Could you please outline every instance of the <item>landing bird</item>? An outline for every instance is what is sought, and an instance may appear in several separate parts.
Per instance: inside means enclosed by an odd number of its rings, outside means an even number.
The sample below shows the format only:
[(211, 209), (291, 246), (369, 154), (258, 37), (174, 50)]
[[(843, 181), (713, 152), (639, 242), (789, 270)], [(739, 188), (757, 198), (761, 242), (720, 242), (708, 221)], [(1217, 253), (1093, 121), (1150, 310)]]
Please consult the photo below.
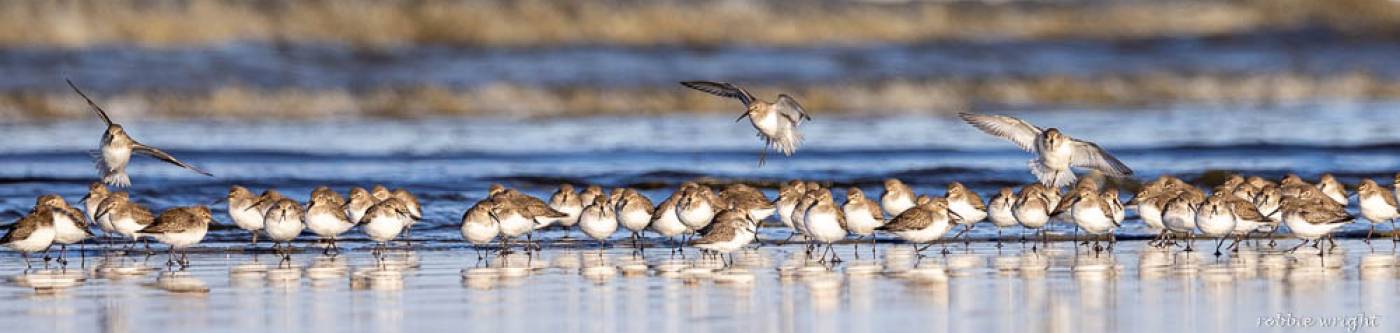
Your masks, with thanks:
[(70, 80), (66, 80), (69, 86), (86, 101), (93, 110), (108, 126), (104, 134), (100, 150), (100, 157), (97, 164), (98, 171), (106, 184), (118, 187), (130, 187), (130, 178), (126, 173), (126, 168), (130, 160), (132, 153), (144, 154), (207, 176), (214, 176), (210, 173), (181, 161), (167, 153), (155, 147), (145, 145), (137, 141), (126, 133), (121, 125), (113, 122), (104, 110), (89, 98)]
[(785, 94), (780, 94), (776, 102), (772, 103), (757, 99), (745, 90), (729, 83), (701, 81), (685, 81), (680, 83), (687, 87), (718, 96), (737, 99), (746, 107), (746, 111), (737, 118), (736, 122), (748, 117), (753, 125), (759, 132), (759, 136), (765, 140), (766, 148), (760, 153), (759, 162), (760, 166), (764, 164), (768, 149), (772, 148), (780, 151), (786, 156), (791, 156), (802, 142), (802, 136), (798, 129), (801, 123), (812, 119), (795, 99)]
[(1125, 176), (1132, 175), (1133, 171), (1117, 159), (1092, 142), (1075, 139), (1063, 134), (1056, 128), (1043, 129), (1017, 118), (1000, 115), (986, 115), (959, 113), (962, 119), (982, 131), (1011, 141), (1024, 150), (1035, 154), (1036, 158), (1028, 162), (1030, 169), (1040, 182), (1055, 189), (1075, 183), (1076, 177), (1070, 168), (1075, 167), (1096, 169), (1113, 176)]

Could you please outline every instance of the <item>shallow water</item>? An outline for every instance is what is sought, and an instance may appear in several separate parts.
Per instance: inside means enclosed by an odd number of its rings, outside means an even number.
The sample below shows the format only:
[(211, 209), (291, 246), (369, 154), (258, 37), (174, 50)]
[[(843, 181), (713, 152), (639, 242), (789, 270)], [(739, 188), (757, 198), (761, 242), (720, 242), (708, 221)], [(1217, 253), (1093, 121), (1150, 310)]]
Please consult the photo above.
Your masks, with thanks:
[(356, 331), (409, 332), (438, 327), (449, 321), (486, 331), (672, 332), (679, 331), (847, 332), (916, 331), (955, 332), (1142, 332), (1294, 330), (1343, 331), (1317, 322), (1310, 327), (1278, 327), (1277, 316), (1328, 318), (1362, 315), (1371, 320), (1354, 322), (1364, 331), (1387, 330), (1400, 313), (1395, 249), (1386, 241), (1371, 247), (1350, 239), (1324, 257), (1309, 247), (1292, 254), (1253, 246), (1225, 257), (1142, 248), (1143, 242), (1120, 242), (1112, 254), (1097, 254), (1083, 246), (1076, 252), (1064, 241), (1035, 253), (1014, 242), (999, 250), (988, 243), (975, 243), (970, 249), (954, 243), (946, 256), (931, 248), (921, 260), (904, 245), (880, 245), (878, 260), (863, 249), (837, 246), (846, 262), (827, 266), (805, 258), (800, 245), (770, 246), (739, 253), (730, 269), (714, 259), (676, 258), (657, 248), (638, 258), (627, 248), (612, 248), (600, 256), (596, 249), (551, 248), (533, 260), (518, 254), (481, 263), (468, 249), (391, 251), (383, 262), (359, 250), (335, 258), (300, 253), (284, 266), (274, 256), (243, 253), (239, 244), (207, 244), (205, 250), (191, 255), (192, 268), (170, 271), (163, 264), (165, 256), (97, 254), (63, 269), (23, 271), (17, 260), (0, 261), (1, 286), (0, 319), (19, 331), (134, 331), (141, 327), (177, 331)]
[[(837, 187), (860, 186), (873, 196), (882, 192), (880, 181), (893, 176), (904, 180), (921, 193), (941, 195), (947, 182), (960, 181), (989, 199), (1000, 186), (1017, 186), (1034, 181), (1024, 165), (1031, 156), (1005, 141), (984, 135), (954, 117), (819, 117), (804, 128), (807, 141), (795, 157), (771, 156), (762, 168), (756, 165), (759, 142), (749, 125), (733, 123), (732, 118), (683, 116), (522, 120), (500, 119), (439, 119), (410, 121), (218, 122), (130, 122), (125, 128), (137, 138), (218, 175), (212, 179), (139, 156), (129, 169), (135, 184), (132, 197), (158, 211), (175, 206), (212, 203), (225, 196), (229, 185), (240, 184), (258, 191), (271, 186), (294, 198), (305, 201), (312, 187), (326, 184), (343, 193), (351, 187), (378, 184), (409, 189), (424, 201), (426, 221), (415, 228), (415, 237), (456, 241), (461, 213), (484, 196), (490, 183), (498, 182), (545, 197), (561, 182), (637, 187), (658, 203), (683, 181), (704, 177), (724, 181), (746, 181), (762, 186), (771, 199), (776, 195), (773, 183), (795, 178), (825, 181)], [(1074, 136), (1096, 141), (1137, 171), (1137, 180), (1167, 173), (1191, 179), (1211, 170), (1230, 170), (1277, 179), (1292, 171), (1313, 180), (1322, 172), (1335, 173), (1344, 183), (1355, 184), (1363, 176), (1387, 182), (1400, 167), (1400, 159), (1394, 155), (1400, 135), (1387, 124), (1400, 123), (1400, 103), (1319, 103), (1236, 109), (1173, 108), (1149, 110), (1049, 111), (1011, 112), (1043, 126), (1056, 126)], [(0, 140), (0, 218), (7, 220), (28, 209), (40, 193), (57, 193), (76, 203), (96, 174), (87, 153), (100, 139), (101, 126), (95, 121), (0, 124), (7, 140)], [(212, 239), (243, 239), (244, 233), (221, 229), (210, 233)], [(1145, 235), (1139, 223), (1129, 222), (1121, 235)], [(229, 223), (222, 204), (212, 206), (217, 220)], [(787, 232), (767, 227), (764, 237), (785, 237)], [(994, 229), (983, 225), (973, 235), (990, 236)], [(1353, 234), (1365, 227), (1358, 224), (1348, 227)]]

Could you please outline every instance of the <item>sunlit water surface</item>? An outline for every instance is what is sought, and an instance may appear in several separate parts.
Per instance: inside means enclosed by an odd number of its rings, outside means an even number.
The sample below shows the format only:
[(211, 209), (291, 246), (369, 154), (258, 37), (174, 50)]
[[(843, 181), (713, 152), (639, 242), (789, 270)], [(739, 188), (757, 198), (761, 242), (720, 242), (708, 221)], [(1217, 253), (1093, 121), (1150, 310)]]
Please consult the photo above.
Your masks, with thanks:
[[(594, 254), (553, 246), (528, 269), (478, 270), (475, 253), (461, 246), (457, 227), (462, 213), (496, 181), (544, 197), (561, 182), (637, 187), (657, 202), (683, 181), (701, 177), (757, 183), (772, 198), (775, 182), (796, 178), (822, 180), (839, 188), (856, 185), (877, 196), (882, 178), (901, 177), (921, 193), (941, 195), (947, 182), (960, 181), (989, 198), (998, 188), (1033, 181), (1024, 166), (1030, 156), (951, 117), (844, 117), (820, 115), (805, 127), (807, 142), (795, 157), (769, 156), (768, 165), (756, 166), (759, 143), (750, 127), (726, 117), (579, 118), (563, 119), (437, 119), (404, 121), (226, 122), (125, 122), (130, 134), (218, 174), (212, 179), (143, 158), (134, 162), (132, 197), (156, 210), (211, 202), (218, 224), (208, 237), (212, 249), (239, 248), (248, 235), (229, 226), (225, 205), (216, 203), (233, 183), (259, 190), (272, 187), (303, 201), (312, 187), (326, 184), (338, 190), (377, 184), (410, 189), (425, 203), (425, 219), (413, 232), (421, 247), (411, 268), (377, 270), (358, 230), (347, 235), (348, 254), (329, 262), (306, 253), (295, 257), (291, 270), (268, 271), (278, 263), (268, 254), (257, 258), (263, 266), (244, 267), (255, 258), (247, 253), (199, 252), (191, 257), (196, 264), (184, 273), (161, 273), (165, 256), (103, 258), (97, 252), (65, 271), (23, 271), (17, 255), (3, 251), (0, 273), (9, 277), (0, 306), (0, 320), (23, 331), (131, 331), (150, 328), (228, 331), (305, 330), (411, 331), (450, 324), (481, 329), (599, 331), (878, 331), (897, 330), (972, 331), (1232, 331), (1257, 329), (1261, 315), (1329, 316), (1362, 313), (1382, 316), (1380, 325), (1389, 325), (1397, 307), (1395, 255), (1387, 240), (1372, 248), (1351, 239), (1325, 263), (1311, 257), (1249, 251), (1217, 261), (1202, 242), (1202, 258), (1142, 250), (1140, 242), (1122, 242), (1105, 263), (1082, 267), (1065, 242), (1058, 244), (1045, 265), (1017, 244), (1000, 251), (981, 241), (970, 254), (956, 246), (947, 258), (930, 249), (922, 264), (933, 268), (908, 274), (908, 249), (883, 238), (878, 261), (841, 246), (847, 262), (828, 271), (791, 263), (800, 246), (768, 247), (741, 257), (736, 277), (687, 269), (714, 263), (670, 262), (664, 250), (651, 250), (643, 265), (629, 264), (627, 249), (610, 250), (605, 268), (585, 268)], [(1233, 170), (1276, 178), (1292, 171), (1311, 179), (1330, 171), (1350, 185), (1367, 176), (1388, 181), (1400, 167), (1399, 105), (1388, 103), (1320, 103), (1260, 107), (1008, 112), (1100, 144), (1136, 170), (1138, 180), (1171, 173), (1192, 179), (1210, 170)], [(55, 192), (76, 203), (96, 174), (86, 153), (97, 146), (102, 128), (96, 121), (0, 124), (0, 217), (8, 222), (29, 209), (36, 195)], [(1128, 240), (1148, 235), (1131, 213), (1119, 236)], [(784, 239), (789, 231), (763, 227), (760, 238)], [(971, 235), (983, 241), (997, 234), (991, 226), (980, 226)], [(1348, 225), (1342, 236), (1364, 236), (1366, 224)], [(546, 239), (564, 238), (564, 231), (543, 232)], [(1057, 225), (1055, 234), (1066, 235), (1072, 228)]]

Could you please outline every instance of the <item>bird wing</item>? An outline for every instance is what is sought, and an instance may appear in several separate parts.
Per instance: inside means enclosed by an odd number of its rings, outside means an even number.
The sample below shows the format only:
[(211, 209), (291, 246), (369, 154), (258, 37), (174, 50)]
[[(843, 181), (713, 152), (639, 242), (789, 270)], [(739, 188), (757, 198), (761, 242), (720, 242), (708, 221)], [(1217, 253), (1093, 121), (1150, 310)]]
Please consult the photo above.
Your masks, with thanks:
[(133, 152), (143, 154), (193, 171), (208, 176), (214, 176), (208, 172), (196, 167), (183, 162), (157, 148), (139, 143), (135, 143), (133, 147)]
[(156, 219), (156, 222), (140, 230), (139, 233), (146, 233), (153, 234), (177, 232), (182, 232), (193, 226), (196, 217), (181, 208), (174, 208), (161, 213)]
[(692, 244), (707, 244), (727, 241), (733, 239), (738, 229), (728, 223), (713, 223), (707, 227), (701, 238), (693, 241)]
[(1094, 143), (1075, 139), (1070, 162), (1070, 166), (1097, 169), (1114, 176), (1123, 176), (1132, 175), (1133, 171), (1127, 166)]
[(1391, 195), (1386, 191), (1382, 191), (1380, 195), (1390, 207), (1400, 207), (1400, 204), (1398, 204), (1395, 196)]
[(1034, 151), (1036, 138), (1044, 130), (1018, 118), (1001, 115), (986, 115), (966, 113), (959, 113), (959, 117), (969, 124), (986, 133), (1009, 140), (1025, 151)]
[(913, 207), (900, 214), (888, 223), (882, 226), (877, 228), (878, 230), (895, 231), (919, 230), (928, 227), (932, 222), (932, 212), (927, 209), (917, 207)]
[(684, 81), (680, 83), (684, 86), (718, 96), (739, 99), (746, 107), (755, 100), (747, 91), (732, 84), (723, 82), (697, 81)]
[(804, 108), (793, 98), (785, 94), (780, 94), (774, 106), (778, 114), (786, 118), (794, 124), (794, 125), (799, 124), (804, 120), (810, 121), (812, 118), (806, 113)]
[(81, 91), (71, 80), (65, 79), (65, 80), (70, 87), (85, 100), (95, 113), (109, 126), (114, 124), (105, 111), (92, 100)]

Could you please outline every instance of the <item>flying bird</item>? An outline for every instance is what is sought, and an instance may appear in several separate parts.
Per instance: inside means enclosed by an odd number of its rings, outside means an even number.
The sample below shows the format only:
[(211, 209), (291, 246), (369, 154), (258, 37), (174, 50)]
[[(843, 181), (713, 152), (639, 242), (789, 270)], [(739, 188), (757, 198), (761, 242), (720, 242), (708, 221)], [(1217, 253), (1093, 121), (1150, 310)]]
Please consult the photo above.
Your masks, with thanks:
[(735, 120), (737, 122), (747, 117), (764, 141), (766, 146), (760, 153), (759, 166), (764, 164), (768, 150), (773, 149), (780, 151), (786, 156), (791, 156), (803, 140), (798, 128), (801, 123), (812, 119), (795, 99), (785, 94), (780, 94), (775, 102), (769, 102), (757, 99), (745, 90), (729, 83), (702, 81), (683, 81), (681, 85), (717, 96), (738, 99), (747, 109)]
[(1094, 143), (1070, 137), (1053, 128), (1042, 129), (1025, 121), (1009, 116), (960, 113), (959, 117), (976, 128), (988, 134), (1009, 140), (1024, 150), (1035, 154), (1036, 158), (1028, 162), (1031, 171), (1041, 183), (1056, 189), (1073, 184), (1077, 179), (1070, 167), (1097, 169), (1108, 175), (1121, 177), (1134, 174), (1131, 169)]
[(130, 187), (130, 179), (126, 172), (126, 168), (130, 160), (132, 153), (142, 154), (212, 177), (212, 174), (194, 166), (185, 163), (158, 148), (142, 144), (127, 134), (121, 125), (113, 122), (105, 111), (87, 96), (70, 80), (65, 80), (72, 89), (85, 100), (92, 109), (108, 126), (103, 136), (100, 152), (100, 156), (97, 161), (97, 168), (105, 183), (117, 187)]

